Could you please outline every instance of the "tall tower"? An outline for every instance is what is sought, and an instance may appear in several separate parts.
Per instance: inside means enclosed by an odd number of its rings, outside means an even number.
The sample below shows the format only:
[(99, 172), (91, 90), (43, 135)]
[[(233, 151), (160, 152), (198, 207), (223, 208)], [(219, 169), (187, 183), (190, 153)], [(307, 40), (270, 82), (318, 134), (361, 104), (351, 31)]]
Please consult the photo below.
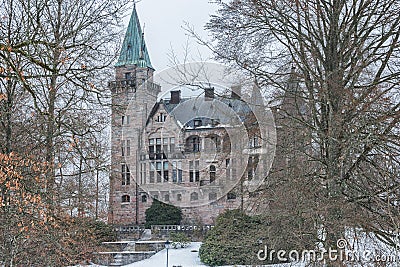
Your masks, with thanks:
[(137, 163), (138, 159), (137, 152), (140, 146), (140, 136), (149, 113), (156, 100), (157, 96), (160, 91), (160, 87), (152, 83), (153, 79), (154, 68), (152, 67), (135, 6), (134, 6), (124, 40), (118, 61), (115, 66), (115, 80), (109, 82), (109, 87), (112, 93), (111, 150), (111, 163), (110, 186), (109, 209), (108, 219), (110, 224), (136, 224), (144, 222), (143, 213), (139, 199), (141, 193), (135, 181), (139, 172)]

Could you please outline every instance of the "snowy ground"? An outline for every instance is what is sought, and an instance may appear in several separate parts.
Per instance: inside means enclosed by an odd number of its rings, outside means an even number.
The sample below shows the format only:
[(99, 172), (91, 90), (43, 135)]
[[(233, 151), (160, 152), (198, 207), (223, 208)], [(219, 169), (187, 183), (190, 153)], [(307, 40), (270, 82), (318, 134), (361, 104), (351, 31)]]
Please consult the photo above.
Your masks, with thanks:
[[(380, 241), (371, 233), (367, 234), (361, 230), (352, 229), (347, 231), (346, 235), (346, 240), (340, 240), (345, 242), (346, 248), (346, 253), (351, 253), (348, 255), (361, 255), (360, 259), (356, 261), (352, 257), (348, 258), (345, 258), (348, 264), (347, 266), (357, 267), (362, 266), (375, 266), (396, 267), (400, 267), (400, 251), (390, 247), (384, 244)], [(188, 247), (181, 249), (169, 249), (169, 262), (168, 267), (180, 266), (183, 267), (209, 267), (199, 261), (198, 251), (201, 245), (201, 242), (192, 242)], [(166, 266), (166, 250), (164, 249), (148, 259), (123, 266), (126, 267), (161, 267)], [(264, 265), (271, 267), (305, 267), (306, 263), (299, 261), (301, 262), (294, 263), (270, 265)], [(382, 261), (384, 255), (390, 260)], [(370, 253), (367, 258), (365, 252)], [(396, 256), (392, 259), (388, 256)], [(223, 267), (234, 267), (232, 266), (220, 266)], [(243, 265), (234, 265), (238, 267)]]
[[(175, 249), (169, 249), (168, 252), (169, 259), (168, 264), (169, 267), (175, 266), (190, 267), (205, 267), (207, 266), (201, 263), (198, 255), (198, 251), (200, 247), (201, 243), (199, 242), (192, 242), (189, 246), (185, 248)], [(154, 255), (148, 259), (141, 261), (133, 263), (124, 267), (159, 267), (166, 266), (166, 248)]]
[[(202, 264), (198, 255), (198, 251), (200, 247), (201, 243), (199, 242), (192, 242), (189, 246), (185, 248), (175, 249), (169, 249), (168, 254), (169, 258), (168, 267), (178, 266), (187, 267), (208, 267), (208, 265)], [(132, 264), (126, 265), (123, 267), (161, 267), (166, 266), (166, 250), (164, 249), (154, 255), (148, 259), (136, 262)], [(287, 267), (292, 266), (301, 267), (304, 265), (298, 264), (283, 264), (279, 265), (268, 265), (275, 267)], [(101, 267), (97, 265), (92, 265), (92, 267), (96, 266)], [(229, 266), (220, 266), (223, 267), (231, 267)], [(241, 265), (234, 265), (238, 267)]]

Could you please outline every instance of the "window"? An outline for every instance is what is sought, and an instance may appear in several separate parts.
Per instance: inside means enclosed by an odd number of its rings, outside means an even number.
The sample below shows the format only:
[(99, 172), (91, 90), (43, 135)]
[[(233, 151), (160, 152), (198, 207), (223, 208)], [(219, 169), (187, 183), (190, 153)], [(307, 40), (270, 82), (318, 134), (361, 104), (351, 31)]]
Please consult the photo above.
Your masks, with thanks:
[(158, 161), (154, 162), (150, 162), (150, 183), (154, 183), (155, 178), (155, 174), (157, 177), (156, 182), (159, 183), (160, 183), (163, 181), (169, 181), (169, 162), (167, 161)]
[(158, 201), (158, 195), (153, 195), (153, 199), (157, 199)]
[(254, 136), (250, 137), (249, 142), (249, 148), (255, 148), (259, 147), (259, 139), (257, 135), (252, 135)]
[(190, 136), (186, 141), (186, 151), (189, 152), (199, 152), (200, 150), (200, 138), (197, 136)]
[(144, 203), (148, 202), (147, 201), (147, 196), (146, 195), (142, 195), (141, 197), (141, 201)]
[(254, 175), (253, 176), (253, 172), (252, 169), (249, 169), (248, 172), (248, 179), (249, 181), (252, 180)]
[(121, 197), (122, 203), (129, 203), (130, 201), (130, 196), (128, 195), (124, 195)]
[(161, 170), (162, 168), (162, 162), (156, 162), (156, 170)]
[(172, 182), (177, 183), (182, 183), (182, 162), (180, 161), (173, 161), (172, 164)]
[(255, 177), (256, 174), (256, 171), (258, 163), (258, 156), (251, 156), (253, 157), (249, 157), (248, 161), (247, 170), (247, 174), (249, 182), (251, 180)]
[(141, 163), (140, 166), (140, 183), (142, 184), (146, 184), (146, 163)]
[(130, 171), (128, 165), (124, 164), (122, 164), (121, 167), (122, 184), (123, 186), (126, 185), (130, 185)]
[(152, 162), (149, 163), (150, 167), (149, 170), (150, 168), (149, 176), (150, 174), (149, 181), (150, 183), (154, 183), (155, 181), (155, 164)]
[(194, 120), (194, 126), (195, 128), (198, 127), (202, 126), (202, 120)]
[(156, 162), (157, 179), (157, 182), (160, 183), (161, 183), (162, 177), (162, 162)]
[(198, 182), (200, 179), (199, 164), (199, 160), (196, 160), (195, 163), (195, 182)]
[(213, 192), (212, 192), (210, 193), (209, 194), (209, 200), (216, 200), (217, 198), (217, 193)]
[(169, 150), (172, 154), (175, 150), (175, 138), (171, 137), (169, 141), (170, 141), (169, 145), (170, 147), (169, 146)]
[(189, 181), (192, 182), (199, 182), (200, 178), (199, 165), (199, 160), (195, 160), (197, 161), (189, 161)]
[(149, 158), (150, 160), (154, 160), (155, 158), (155, 139), (149, 139)]
[(169, 179), (169, 169), (168, 171), (169, 165), (167, 161), (166, 161), (164, 162), (163, 163), (163, 175), (164, 181), (168, 181)]
[(205, 148), (204, 148), (207, 152), (211, 152), (214, 153), (220, 150), (220, 140), (218, 136), (216, 135), (210, 135), (205, 138)]
[(229, 192), (227, 195), (227, 200), (232, 200), (236, 199), (236, 194), (232, 192)]
[(190, 199), (191, 201), (195, 201), (198, 200), (198, 193), (194, 192), (192, 194), (191, 192)]
[(125, 79), (127, 80), (131, 80), (132, 78), (132, 73), (128, 72), (129, 73), (125, 73)]
[(165, 122), (165, 121), (167, 117), (168, 116), (164, 113), (159, 113), (155, 119), (156, 122)]
[(164, 201), (169, 202), (170, 201), (170, 197), (169, 194), (165, 194), (167, 195), (164, 195)]
[(163, 138), (163, 152), (166, 153), (168, 152), (168, 138)]
[(177, 201), (182, 201), (182, 195), (181, 194), (177, 194)]
[(130, 140), (122, 140), (121, 143), (121, 156), (130, 156)]
[(220, 124), (219, 120), (217, 119), (211, 119), (211, 123), (212, 127), (214, 127)]
[(164, 154), (162, 150), (162, 139), (160, 138), (156, 138), (156, 145), (155, 149), (156, 153), (156, 159), (162, 159), (164, 158)]
[(126, 156), (130, 156), (130, 140), (126, 140)]
[(231, 179), (231, 162), (230, 158), (226, 158), (228, 159), (225, 159), (226, 175), (226, 179), (229, 180)]
[[(159, 159), (165, 159), (167, 158), (162, 148), (162, 138), (152, 138), (150, 139), (149, 140), (149, 158), (150, 160)], [(165, 147), (167, 146), (166, 144)]]
[(126, 116), (122, 116), (121, 119), (121, 124), (124, 125), (129, 125), (130, 123), (130, 116), (128, 115)]
[(210, 181), (210, 183), (213, 183), (215, 181), (216, 177), (216, 167), (213, 165), (211, 165), (209, 169)]

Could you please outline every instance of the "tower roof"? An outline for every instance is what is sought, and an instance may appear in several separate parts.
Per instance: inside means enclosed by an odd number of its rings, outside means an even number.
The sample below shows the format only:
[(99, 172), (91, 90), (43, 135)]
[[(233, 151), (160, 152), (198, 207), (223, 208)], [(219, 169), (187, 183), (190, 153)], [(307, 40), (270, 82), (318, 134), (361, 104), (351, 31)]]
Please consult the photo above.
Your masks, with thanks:
[(142, 31), (136, 9), (135, 5), (130, 18), (129, 24), (127, 29), (122, 47), (118, 61), (115, 66), (134, 65), (141, 67), (148, 67), (153, 69), (144, 39), (144, 35)]

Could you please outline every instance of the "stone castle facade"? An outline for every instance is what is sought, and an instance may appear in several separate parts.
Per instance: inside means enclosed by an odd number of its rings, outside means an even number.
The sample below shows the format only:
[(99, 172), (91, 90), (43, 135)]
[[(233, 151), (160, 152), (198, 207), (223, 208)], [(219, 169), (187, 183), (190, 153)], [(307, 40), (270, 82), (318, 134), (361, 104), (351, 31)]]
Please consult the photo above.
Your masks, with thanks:
[[(258, 193), (248, 190), (250, 184), (270, 168), (271, 158), (262, 160), (264, 154), (271, 153), (270, 149), (263, 149), (266, 138), (260, 130), (262, 124), (255, 116), (251, 101), (243, 101), (238, 90), (232, 90), (231, 94), (222, 95), (216, 93), (214, 88), (203, 88), (202, 94), (194, 97), (183, 97), (179, 88), (171, 91), (169, 95), (160, 100), (156, 99), (162, 88), (153, 82), (154, 67), (152, 67), (136, 11), (134, 8), (128, 27), (119, 59), (115, 67), (115, 80), (108, 83), (112, 94), (112, 133), (111, 144), (112, 148), (111, 163), (109, 213), (109, 223), (117, 225), (136, 225), (145, 223), (145, 211), (155, 199), (181, 207), (184, 215), (185, 223), (213, 224), (217, 216), (225, 210), (234, 208), (251, 209), (257, 202)], [(259, 100), (261, 96), (253, 92), (254, 102), (260, 104)], [(233, 110), (233, 115), (225, 110)]]

